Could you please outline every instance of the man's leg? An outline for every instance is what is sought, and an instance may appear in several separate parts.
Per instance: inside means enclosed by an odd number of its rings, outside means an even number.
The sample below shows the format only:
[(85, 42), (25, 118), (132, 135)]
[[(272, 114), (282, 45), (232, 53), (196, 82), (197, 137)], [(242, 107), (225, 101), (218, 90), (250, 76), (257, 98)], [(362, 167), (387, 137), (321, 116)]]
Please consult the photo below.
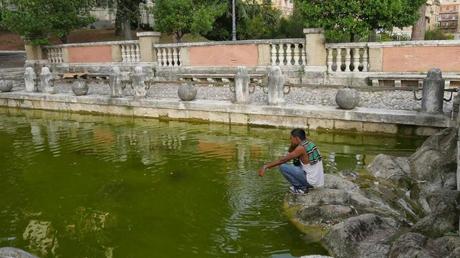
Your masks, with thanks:
[(280, 166), (280, 170), (282, 174), (286, 179), (289, 183), (297, 189), (302, 189), (306, 188), (308, 184), (306, 178), (305, 173), (301, 167), (294, 166), (294, 165), (287, 164), (283, 164)]

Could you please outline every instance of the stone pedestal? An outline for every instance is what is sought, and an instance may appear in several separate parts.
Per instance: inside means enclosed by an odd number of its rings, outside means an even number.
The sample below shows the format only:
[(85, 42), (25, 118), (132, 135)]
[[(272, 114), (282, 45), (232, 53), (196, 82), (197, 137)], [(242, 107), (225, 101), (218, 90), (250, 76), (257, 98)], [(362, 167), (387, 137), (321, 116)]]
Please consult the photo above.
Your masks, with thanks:
[(428, 73), (427, 78), (424, 79), (423, 84), (422, 109), (421, 107), (421, 112), (434, 113), (443, 113), (444, 95), (445, 81), (442, 77), (442, 73), (440, 69), (434, 68), (436, 69), (431, 69)]
[(284, 91), (283, 93), (284, 88), (285, 78), (279, 66), (272, 66), (270, 69), (268, 81), (268, 104), (271, 105), (277, 105), (284, 104), (285, 100), (284, 99)]
[(133, 85), (134, 94), (135, 98), (143, 98), (145, 97), (147, 92), (146, 87), (145, 81), (146, 79), (146, 75), (143, 70), (142, 66), (136, 66), (135, 69), (135, 71), (133, 75), (133, 82), (132, 87)]
[(306, 56), (306, 65), (305, 69), (308, 71), (327, 72), (327, 53), (326, 49), (325, 42), (324, 30), (319, 28), (309, 28), (304, 30), (305, 38), (306, 42), (305, 46)]
[(123, 89), (121, 73), (120, 68), (115, 66), (116, 67), (113, 67), (112, 73), (110, 76), (109, 85), (111, 89), (111, 97), (114, 98), (119, 98), (123, 96)]
[(40, 87), (39, 91), (44, 92), (42, 93), (54, 94), (55, 92), (54, 86), (53, 83), (53, 76), (48, 67), (43, 67), (40, 74)]
[(25, 85), (25, 90), (28, 92), (36, 92), (37, 90), (36, 85), (36, 81), (37, 77), (35, 72), (33, 68), (31, 67), (27, 67), (26, 66), (24, 75)]
[(153, 48), (153, 44), (158, 44), (161, 36), (161, 33), (157, 32), (140, 32), (136, 34), (139, 38), (140, 52), (140, 61), (143, 62), (153, 62), (157, 60), (156, 54)]
[(235, 91), (234, 102), (240, 104), (249, 103), (249, 88), (250, 78), (247, 69), (243, 66), (239, 66), (237, 69), (237, 73), (235, 77)]

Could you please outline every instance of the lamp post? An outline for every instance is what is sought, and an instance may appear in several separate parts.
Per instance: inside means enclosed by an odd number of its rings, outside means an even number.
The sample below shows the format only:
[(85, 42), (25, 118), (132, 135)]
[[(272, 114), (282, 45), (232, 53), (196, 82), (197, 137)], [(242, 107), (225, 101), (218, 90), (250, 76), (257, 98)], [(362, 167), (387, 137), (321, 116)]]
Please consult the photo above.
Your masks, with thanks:
[(236, 41), (236, 4), (236, 0), (232, 0), (232, 40), (235, 41)]

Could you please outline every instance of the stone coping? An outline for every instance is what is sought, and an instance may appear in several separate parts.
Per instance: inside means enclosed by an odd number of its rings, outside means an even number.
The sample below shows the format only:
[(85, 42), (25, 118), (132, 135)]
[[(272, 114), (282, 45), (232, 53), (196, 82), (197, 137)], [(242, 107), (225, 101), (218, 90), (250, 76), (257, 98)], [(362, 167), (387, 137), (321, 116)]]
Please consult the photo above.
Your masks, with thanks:
[(424, 46), (460, 46), (460, 40), (422, 40), (418, 41), (403, 41), (381, 42), (369, 42), (368, 45), (369, 48), (382, 48), (393, 47), (397, 47)]
[(292, 43), (305, 43), (305, 39), (301, 38), (293, 38), (291, 39), (279, 39), (257, 40), (249, 40), (227, 41), (220, 41), (198, 42), (181, 43), (163, 44), (154, 44), (155, 49), (156, 48), (162, 48), (183, 47), (196, 47), (207, 46), (230, 45), (237, 45), (260, 44), (269, 44)]
[(325, 44), (326, 48), (346, 48), (344, 47), (353, 48), (360, 48), (367, 47), (368, 43), (366, 42), (354, 42), (352, 43), (329, 43)]
[(26, 52), (27, 51), (15, 50), (0, 50), (0, 54), (25, 54)]
[(147, 31), (145, 32), (139, 32), (136, 34), (138, 38), (139, 37), (159, 37), (161, 36), (161, 32)]
[(333, 106), (307, 105), (283, 105), (279, 106), (240, 104), (234, 104), (229, 101), (207, 100), (199, 100), (188, 102), (183, 102), (176, 99), (148, 99), (136, 100), (132, 97), (114, 98), (108, 96), (92, 95), (79, 97), (67, 94), (56, 94), (52, 95), (40, 93), (12, 92), (0, 94), (0, 106), (75, 112), (90, 112), (106, 114), (148, 117), (158, 117), (165, 116), (172, 118), (199, 120), (208, 117), (208, 121), (241, 124), (250, 124), (283, 127), (290, 127), (315, 123), (320, 125), (311, 125), (316, 129), (320, 128), (333, 129), (337, 123), (342, 123), (341, 128), (358, 127), (357, 131), (363, 128), (365, 124), (373, 124), (374, 128), (367, 131), (382, 132), (383, 128), (387, 128), (385, 133), (397, 133), (397, 125), (403, 125), (432, 128), (444, 128), (456, 125), (454, 121), (444, 115), (427, 114), (414, 111), (392, 110), (365, 108), (358, 108), (354, 110), (340, 110)]
[(137, 44), (140, 42), (137, 40), (128, 40), (124, 41), (115, 41), (97, 42), (81, 43), (61, 44), (56, 45), (44, 46), (45, 49), (52, 48), (60, 48), (79, 47), (91, 46), (110, 45), (118, 45), (133, 44)]

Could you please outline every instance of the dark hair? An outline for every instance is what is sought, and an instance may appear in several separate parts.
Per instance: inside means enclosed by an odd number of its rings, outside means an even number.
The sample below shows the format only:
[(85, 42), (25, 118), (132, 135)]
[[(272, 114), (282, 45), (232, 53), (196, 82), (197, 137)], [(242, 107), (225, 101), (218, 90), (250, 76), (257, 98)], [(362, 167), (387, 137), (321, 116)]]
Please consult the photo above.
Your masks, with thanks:
[(291, 130), (291, 135), (294, 137), (298, 137), (301, 141), (306, 140), (306, 134), (304, 130), (299, 128), (298, 128)]

